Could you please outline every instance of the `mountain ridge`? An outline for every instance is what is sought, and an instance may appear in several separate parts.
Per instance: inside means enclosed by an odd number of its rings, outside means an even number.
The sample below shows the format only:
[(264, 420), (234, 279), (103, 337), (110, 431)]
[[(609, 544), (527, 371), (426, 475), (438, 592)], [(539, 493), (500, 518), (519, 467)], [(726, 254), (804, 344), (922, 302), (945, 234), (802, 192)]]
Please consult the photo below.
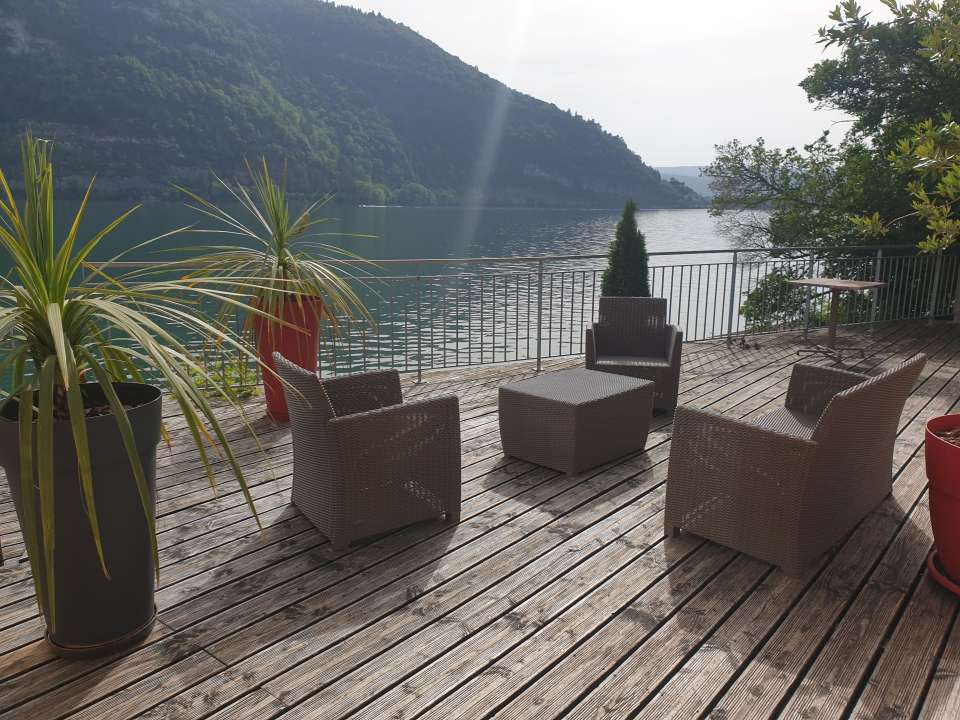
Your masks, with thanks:
[(468, 65), (409, 28), (380, 15), (316, 0), (95, 0), (81, 5), (51, 0), (0, 0), (0, 83), (9, 92), (0, 110), (0, 166), (10, 169), (18, 162), (14, 135), (30, 125), (37, 134), (57, 139), (62, 189), (78, 192), (95, 170), (101, 195), (164, 195), (173, 181), (206, 191), (212, 188), (211, 169), (230, 178), (243, 175), (243, 157), (288, 161), (290, 187), (297, 192), (335, 192), (340, 199), (359, 203), (417, 205), (447, 204), (612, 207), (632, 196), (641, 207), (686, 207), (702, 205), (702, 198), (681, 184), (664, 180), (619, 138), (589, 120), (512, 89)]

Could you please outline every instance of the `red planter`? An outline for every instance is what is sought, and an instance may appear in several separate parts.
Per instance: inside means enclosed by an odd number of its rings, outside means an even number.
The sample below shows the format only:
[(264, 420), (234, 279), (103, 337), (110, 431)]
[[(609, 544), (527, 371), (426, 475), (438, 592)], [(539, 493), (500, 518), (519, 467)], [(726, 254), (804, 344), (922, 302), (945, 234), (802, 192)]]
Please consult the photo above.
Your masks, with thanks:
[(960, 580), (960, 448), (936, 436), (936, 432), (960, 427), (960, 413), (933, 418), (927, 423), (925, 437), (925, 457), (926, 471), (929, 482), (929, 500), (931, 521), (936, 547), (937, 561), (946, 575), (955, 582)]
[[(253, 322), (259, 356), (264, 365), (275, 371), (272, 354), (275, 350), (291, 361), (311, 372), (316, 370), (319, 346), (319, 323), (323, 309), (322, 301), (317, 298), (305, 298), (299, 301), (289, 301), (285, 303), (279, 316), (293, 327), (287, 327), (255, 315)], [(267, 414), (274, 420), (285, 421), (290, 419), (281, 381), (272, 373), (263, 370)]]

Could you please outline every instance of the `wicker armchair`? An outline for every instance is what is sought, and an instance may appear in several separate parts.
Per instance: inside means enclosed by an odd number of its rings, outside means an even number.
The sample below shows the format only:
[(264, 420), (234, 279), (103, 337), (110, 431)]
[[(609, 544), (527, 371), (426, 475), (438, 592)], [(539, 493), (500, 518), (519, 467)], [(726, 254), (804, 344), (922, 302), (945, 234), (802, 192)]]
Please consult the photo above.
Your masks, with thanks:
[(678, 392), (682, 346), (682, 332), (675, 326), (667, 323), (667, 300), (662, 298), (626, 297), (601, 297), (599, 301), (599, 321), (586, 330), (586, 368), (654, 381), (654, 409), (672, 411), (676, 408)]
[(324, 380), (274, 353), (278, 373), (288, 386), (284, 388), (289, 409), (294, 455), (292, 502), (339, 550), (358, 539), (427, 519), (436, 518), (459, 522), (461, 493), (459, 408), (456, 396), (403, 403), (399, 374), (395, 371), (365, 373)]
[(674, 536), (682, 529), (782, 567), (788, 574), (800, 574), (821, 554), (844, 537), (868, 513), (890, 493), (894, 446), (903, 406), (926, 360), (920, 355), (876, 377), (809, 365), (795, 365), (784, 405), (752, 424), (706, 411), (681, 406), (676, 412), (666, 491), (665, 530)]

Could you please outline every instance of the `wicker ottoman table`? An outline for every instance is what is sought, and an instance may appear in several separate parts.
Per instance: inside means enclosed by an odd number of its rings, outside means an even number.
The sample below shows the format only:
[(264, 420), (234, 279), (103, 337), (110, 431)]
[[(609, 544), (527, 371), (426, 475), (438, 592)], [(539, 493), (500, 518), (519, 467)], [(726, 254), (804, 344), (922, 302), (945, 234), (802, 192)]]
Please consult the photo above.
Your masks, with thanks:
[(499, 387), (499, 420), (502, 445), (505, 454), (570, 474), (574, 474), (624, 455), (644, 448), (652, 415), (654, 383), (626, 376), (583, 369), (571, 369), (551, 373)]

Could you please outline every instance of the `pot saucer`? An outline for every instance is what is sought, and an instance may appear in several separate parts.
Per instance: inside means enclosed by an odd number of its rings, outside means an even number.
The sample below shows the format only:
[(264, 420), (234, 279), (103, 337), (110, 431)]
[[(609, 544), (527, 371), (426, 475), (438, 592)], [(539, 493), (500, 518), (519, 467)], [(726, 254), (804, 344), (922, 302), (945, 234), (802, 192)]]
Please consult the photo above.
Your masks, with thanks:
[(960, 596), (960, 584), (949, 577), (941, 565), (936, 548), (934, 547), (928, 556), (927, 561), (927, 566), (931, 577), (940, 585), (955, 595)]

